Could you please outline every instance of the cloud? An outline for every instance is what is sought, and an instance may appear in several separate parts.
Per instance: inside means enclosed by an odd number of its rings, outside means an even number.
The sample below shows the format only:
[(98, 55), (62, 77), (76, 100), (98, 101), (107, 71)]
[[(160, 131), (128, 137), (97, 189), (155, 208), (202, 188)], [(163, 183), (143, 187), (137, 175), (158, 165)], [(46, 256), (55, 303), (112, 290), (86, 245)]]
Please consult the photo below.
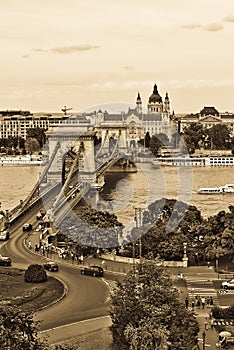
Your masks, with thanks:
[(203, 26), (203, 28), (204, 30), (214, 32), (223, 30), (224, 27), (223, 24), (219, 23), (212, 23), (210, 24), (209, 24), (205, 26)]
[(99, 45), (81, 44), (79, 45), (73, 45), (60, 47), (56, 47), (49, 49), (43, 49), (41, 48), (33, 49), (33, 51), (38, 52), (49, 52), (61, 54), (67, 54), (82, 51), (86, 51), (99, 48), (100, 47)]
[(27, 54), (20, 55), (22, 56), (20, 57), (25, 59), (30, 57), (30, 55), (28, 54)]
[[(202, 25), (198, 23), (189, 23), (184, 25), (183, 24), (182, 28), (191, 30), (196, 29), (202, 28), (204, 30), (212, 32), (219, 31), (223, 30), (224, 28), (223, 24), (219, 23), (211, 23), (206, 25)], [(234, 22), (234, 17), (233, 20)]]
[(230, 15), (227, 15), (224, 19), (224, 21), (229, 22), (233, 22), (234, 24), (234, 15), (228, 14)]
[(201, 27), (201, 25), (197, 23), (190, 23), (183, 25), (182, 28), (187, 29), (196, 29)]
[(123, 66), (123, 69), (126, 70), (130, 71), (134, 70), (134, 67), (129, 65)]

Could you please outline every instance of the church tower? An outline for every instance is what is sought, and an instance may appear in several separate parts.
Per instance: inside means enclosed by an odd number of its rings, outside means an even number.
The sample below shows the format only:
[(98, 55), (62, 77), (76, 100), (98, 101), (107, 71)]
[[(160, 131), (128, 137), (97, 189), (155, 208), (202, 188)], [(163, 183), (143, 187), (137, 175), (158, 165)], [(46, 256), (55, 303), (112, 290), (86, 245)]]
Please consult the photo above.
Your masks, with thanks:
[(136, 102), (136, 110), (138, 113), (142, 113), (142, 102), (139, 91), (138, 94)]
[(153, 92), (149, 98), (149, 101), (147, 106), (148, 108), (148, 114), (163, 113), (163, 104), (162, 97), (159, 95), (156, 83), (154, 86)]
[(166, 94), (164, 102), (164, 111), (169, 114), (170, 114), (170, 102), (169, 97), (167, 91)]

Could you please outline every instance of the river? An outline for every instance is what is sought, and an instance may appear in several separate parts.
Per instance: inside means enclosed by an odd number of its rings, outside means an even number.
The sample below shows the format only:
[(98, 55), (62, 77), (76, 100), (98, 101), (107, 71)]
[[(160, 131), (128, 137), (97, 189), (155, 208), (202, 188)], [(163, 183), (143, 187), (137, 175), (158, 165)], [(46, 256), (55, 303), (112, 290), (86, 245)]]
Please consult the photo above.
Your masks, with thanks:
[[(117, 215), (119, 220), (125, 224), (132, 220), (134, 215), (134, 207), (139, 207), (143, 208), (154, 201), (163, 197), (170, 198), (174, 198), (196, 206), (202, 213), (204, 217), (217, 214), (221, 210), (228, 210), (229, 205), (234, 205), (234, 194), (220, 195), (222, 194), (203, 195), (196, 193), (200, 187), (207, 187), (220, 186), (229, 183), (234, 183), (234, 171), (233, 167), (181, 167), (179, 168), (166, 166), (159, 169), (153, 169), (150, 164), (138, 164), (138, 173), (110, 173), (106, 174), (105, 179), (106, 184), (103, 190), (100, 194), (106, 208), (107, 208), (111, 200), (112, 211)], [(19, 204), (21, 199), (25, 199), (32, 189), (38, 178), (40, 167), (36, 166), (27, 167), (0, 167), (0, 199), (2, 210), (10, 209)]]

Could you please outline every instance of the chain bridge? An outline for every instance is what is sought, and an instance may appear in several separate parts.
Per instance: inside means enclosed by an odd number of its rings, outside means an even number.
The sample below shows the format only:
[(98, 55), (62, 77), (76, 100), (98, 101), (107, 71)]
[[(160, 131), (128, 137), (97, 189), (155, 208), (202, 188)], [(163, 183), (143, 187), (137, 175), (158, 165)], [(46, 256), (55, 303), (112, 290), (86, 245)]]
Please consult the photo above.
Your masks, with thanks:
[(65, 216), (69, 214), (82, 198), (93, 207), (98, 207), (99, 190), (104, 186), (104, 175), (116, 162), (120, 162), (125, 171), (132, 170), (135, 158), (137, 143), (143, 133), (141, 129), (134, 130), (125, 123), (100, 126), (88, 131), (86, 127), (67, 126), (62, 125), (53, 130), (47, 132), (47, 154), (44, 158), (44, 163), (40, 170), (39, 178), (36, 184), (27, 199), (11, 212), (8, 220), (8, 224), (12, 224), (19, 218), (40, 202), (46, 203), (50, 203), (48, 212), (56, 226), (62, 222)]

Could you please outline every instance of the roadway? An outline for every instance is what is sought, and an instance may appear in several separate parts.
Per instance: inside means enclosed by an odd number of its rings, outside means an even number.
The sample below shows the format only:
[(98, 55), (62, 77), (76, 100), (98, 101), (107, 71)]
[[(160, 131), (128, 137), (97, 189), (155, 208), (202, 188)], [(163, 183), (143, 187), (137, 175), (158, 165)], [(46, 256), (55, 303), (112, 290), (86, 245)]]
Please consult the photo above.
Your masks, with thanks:
[[(67, 291), (66, 297), (61, 300), (57, 303), (49, 307), (35, 313), (35, 320), (41, 320), (40, 331), (44, 331), (60, 327), (93, 318), (100, 319), (100, 323), (99, 328), (102, 328), (102, 324), (106, 324), (105, 316), (109, 315), (109, 287), (102, 279), (81, 275), (79, 268), (65, 263), (59, 263), (59, 273), (47, 273), (59, 278), (66, 285)], [(25, 238), (25, 232), (22, 231), (22, 225), (26, 222), (36, 223), (35, 217), (40, 208), (40, 204), (34, 208), (21, 219), (14, 224), (10, 231), (10, 240), (0, 246), (0, 251), (3, 256), (10, 256), (13, 262), (12, 266), (17, 268), (26, 269), (30, 264), (39, 263), (43, 263), (43, 257), (34, 254), (25, 248), (23, 242)], [(53, 339), (55, 341), (61, 338), (61, 329)], [(87, 322), (85, 330), (89, 331), (89, 325)]]

